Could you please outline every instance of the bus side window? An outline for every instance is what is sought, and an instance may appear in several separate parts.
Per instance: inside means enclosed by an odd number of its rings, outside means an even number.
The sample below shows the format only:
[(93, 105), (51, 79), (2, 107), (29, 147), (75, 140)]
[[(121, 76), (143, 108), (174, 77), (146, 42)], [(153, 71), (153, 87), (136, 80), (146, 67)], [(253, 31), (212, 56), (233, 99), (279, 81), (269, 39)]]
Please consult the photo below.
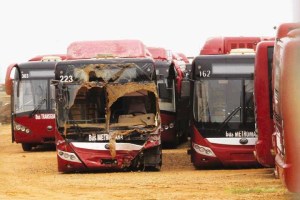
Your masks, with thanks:
[(167, 89), (166, 83), (158, 83), (159, 96), (162, 100), (163, 99), (171, 100), (171, 91)]

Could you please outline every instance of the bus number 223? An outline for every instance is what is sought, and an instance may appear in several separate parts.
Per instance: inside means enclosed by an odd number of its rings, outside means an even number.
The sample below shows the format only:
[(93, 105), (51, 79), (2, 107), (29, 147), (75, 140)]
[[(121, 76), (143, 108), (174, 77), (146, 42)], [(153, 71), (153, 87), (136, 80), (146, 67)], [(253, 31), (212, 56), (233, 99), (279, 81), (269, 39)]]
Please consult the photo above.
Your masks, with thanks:
[(60, 77), (60, 81), (65, 82), (73, 82), (73, 76), (68, 76), (64, 75), (66, 76), (61, 75)]

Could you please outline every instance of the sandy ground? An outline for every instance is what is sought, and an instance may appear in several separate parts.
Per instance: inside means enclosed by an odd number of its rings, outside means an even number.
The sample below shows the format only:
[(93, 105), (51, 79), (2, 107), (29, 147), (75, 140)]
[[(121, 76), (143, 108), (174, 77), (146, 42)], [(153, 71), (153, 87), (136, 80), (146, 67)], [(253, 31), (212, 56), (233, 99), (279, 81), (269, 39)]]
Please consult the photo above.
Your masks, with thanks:
[(124, 200), (129, 199), (144, 199), (148, 200), (161, 199), (204, 199), (225, 200), (223, 199), (242, 200), (252, 199), (259, 200), (268, 200), (299, 199), (287, 191), (280, 180), (274, 178), (272, 169), (215, 170), (195, 170), (190, 162), (190, 158), (186, 153), (187, 145), (183, 145), (177, 149), (171, 149), (163, 150), (163, 164), (161, 172), (117, 172), (62, 174), (57, 171), (56, 153), (53, 149), (40, 148), (31, 152), (23, 152), (20, 144), (11, 143), (10, 132), (10, 125), (0, 125), (0, 200), (13, 199), (95, 199), (120, 199)]

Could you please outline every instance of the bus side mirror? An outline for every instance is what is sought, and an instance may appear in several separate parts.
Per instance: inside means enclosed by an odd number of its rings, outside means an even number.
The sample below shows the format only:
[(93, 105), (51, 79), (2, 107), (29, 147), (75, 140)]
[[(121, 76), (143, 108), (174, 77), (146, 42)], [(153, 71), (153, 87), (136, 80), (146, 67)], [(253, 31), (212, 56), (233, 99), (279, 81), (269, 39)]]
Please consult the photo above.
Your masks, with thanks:
[(158, 83), (158, 86), (159, 98), (164, 99), (171, 99), (171, 95), (169, 90), (167, 88), (165, 83)]
[(190, 97), (190, 81), (188, 80), (182, 80), (181, 85), (181, 97)]

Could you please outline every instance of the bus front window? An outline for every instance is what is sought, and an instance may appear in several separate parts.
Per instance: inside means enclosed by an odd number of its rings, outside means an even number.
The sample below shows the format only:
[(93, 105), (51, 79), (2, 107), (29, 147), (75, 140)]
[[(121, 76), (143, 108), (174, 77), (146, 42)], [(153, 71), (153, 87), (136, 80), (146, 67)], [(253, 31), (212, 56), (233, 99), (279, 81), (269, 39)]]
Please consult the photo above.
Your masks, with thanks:
[(224, 79), (222, 80), (203, 80), (195, 82), (194, 93), (194, 103), (193, 107), (194, 117), (195, 121), (207, 124), (221, 124), (221, 126), (215, 126), (212, 128), (222, 128), (226, 125), (233, 129), (239, 129), (242, 124), (246, 124), (254, 121), (253, 100), (253, 81), (247, 80)]
[(39, 107), (39, 110), (45, 110), (47, 109), (48, 89), (48, 80), (23, 80), (19, 82), (15, 81), (14, 82), (14, 94), (15, 104), (14, 108), (16, 114), (26, 112), (32, 111), (38, 107)]

